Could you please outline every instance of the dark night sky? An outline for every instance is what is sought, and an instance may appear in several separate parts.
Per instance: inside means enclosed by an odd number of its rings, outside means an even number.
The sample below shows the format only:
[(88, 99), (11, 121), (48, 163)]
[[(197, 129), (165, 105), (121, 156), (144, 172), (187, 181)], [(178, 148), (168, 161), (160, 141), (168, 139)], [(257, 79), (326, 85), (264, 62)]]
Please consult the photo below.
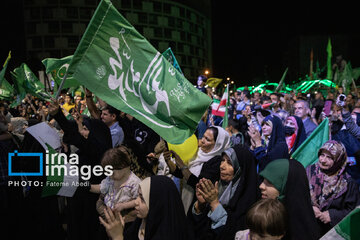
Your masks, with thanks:
[[(333, 48), (333, 62), (337, 49), (348, 49), (346, 59), (351, 61), (353, 67), (360, 67), (360, 35), (359, 20), (356, 20), (355, 10), (345, 3), (340, 6), (329, 5), (318, 7), (313, 4), (300, 6), (295, 5), (278, 7), (274, 6), (265, 6), (259, 2), (255, 2), (253, 7), (248, 5), (237, 7), (232, 7), (228, 5), (224, 5), (224, 1), (218, 1), (214, 0), (213, 20), (213, 74), (223, 78), (229, 77), (236, 81), (238, 85), (259, 83), (266, 79), (275, 82), (279, 81), (286, 67), (290, 67), (286, 81), (290, 81), (288, 76), (292, 76), (293, 80), (297, 79), (298, 73), (291, 68), (297, 60), (291, 51), (295, 51), (294, 40), (300, 37), (318, 36), (325, 38), (337, 36), (349, 37), (350, 46), (341, 46), (337, 42), (332, 40)], [(318, 56), (326, 59), (326, 51), (322, 51), (323, 56)], [(314, 65), (316, 60), (314, 55)], [(341, 6), (345, 7), (343, 11)]]
[[(229, 77), (237, 82), (237, 85), (250, 84), (254, 81), (262, 81), (266, 78), (277, 82), (285, 69), (291, 63), (287, 61), (294, 61), (294, 56), (289, 55), (289, 42), (298, 36), (318, 35), (329, 36), (336, 34), (350, 36), (352, 46), (348, 46), (349, 58), (354, 67), (360, 67), (360, 29), (359, 25), (360, 21), (356, 20), (356, 9), (343, 3), (344, 11), (337, 6), (323, 7), (305, 6), (265, 6), (256, 1), (253, 5), (244, 5), (241, 1), (239, 6), (234, 6), (228, 1), (212, 0), (213, 7), (212, 14), (213, 67), (212, 72), (213, 76), (224, 78)], [(20, 0), (5, 1), (0, 9), (0, 23), (1, 37), (0, 60), (2, 64), (9, 50), (12, 50), (12, 60), (8, 66), (11, 70), (23, 62), (29, 60), (24, 56), (25, 48), (22, 33), (22, 11), (18, 9)]]

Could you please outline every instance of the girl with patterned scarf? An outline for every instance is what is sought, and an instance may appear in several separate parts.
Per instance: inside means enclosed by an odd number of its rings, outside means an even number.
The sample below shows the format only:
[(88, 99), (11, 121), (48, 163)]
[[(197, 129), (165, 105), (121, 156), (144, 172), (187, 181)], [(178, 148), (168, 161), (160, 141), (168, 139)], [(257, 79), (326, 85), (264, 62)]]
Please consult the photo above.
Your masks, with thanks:
[(314, 212), (323, 235), (324, 234), (338, 223), (360, 203), (360, 198), (359, 187), (355, 181), (346, 173), (346, 164), (347, 156), (345, 148), (341, 143), (333, 140), (329, 140), (318, 150), (319, 161), (312, 165), (308, 166), (306, 170), (310, 186), (310, 193)]

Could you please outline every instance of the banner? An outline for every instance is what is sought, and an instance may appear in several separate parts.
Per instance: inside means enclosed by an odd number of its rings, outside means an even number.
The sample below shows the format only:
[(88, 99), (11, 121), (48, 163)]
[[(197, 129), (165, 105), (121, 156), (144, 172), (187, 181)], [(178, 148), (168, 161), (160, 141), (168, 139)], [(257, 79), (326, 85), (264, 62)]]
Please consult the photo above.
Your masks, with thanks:
[(68, 69), (68, 74), (72, 75), (79, 83), (89, 89), (100, 98), (110, 105), (122, 111), (131, 115), (151, 128), (161, 136), (166, 141), (173, 144), (179, 144), (183, 142), (193, 134), (203, 114), (211, 103), (211, 99), (205, 94), (199, 91), (156, 50), (116, 9), (109, 0), (102, 0), (94, 14), (81, 40)]

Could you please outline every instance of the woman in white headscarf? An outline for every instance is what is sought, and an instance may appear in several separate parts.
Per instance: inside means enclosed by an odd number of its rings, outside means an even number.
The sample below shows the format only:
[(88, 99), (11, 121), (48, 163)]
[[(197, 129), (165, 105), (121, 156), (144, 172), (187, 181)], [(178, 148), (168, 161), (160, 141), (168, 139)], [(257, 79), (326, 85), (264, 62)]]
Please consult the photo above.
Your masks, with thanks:
[[(223, 128), (216, 126), (212, 126), (207, 129), (200, 142), (197, 154), (197, 157), (186, 166), (182, 159), (173, 151), (164, 152), (164, 157), (173, 175), (184, 180), (182, 195), (182, 200), (184, 204), (185, 212), (187, 213), (191, 204), (194, 202), (194, 192), (196, 185), (202, 177), (210, 180), (214, 183), (220, 178), (220, 165), (222, 160), (221, 156), (222, 152), (230, 147), (230, 136)], [(175, 158), (176, 166), (170, 160), (170, 154)]]

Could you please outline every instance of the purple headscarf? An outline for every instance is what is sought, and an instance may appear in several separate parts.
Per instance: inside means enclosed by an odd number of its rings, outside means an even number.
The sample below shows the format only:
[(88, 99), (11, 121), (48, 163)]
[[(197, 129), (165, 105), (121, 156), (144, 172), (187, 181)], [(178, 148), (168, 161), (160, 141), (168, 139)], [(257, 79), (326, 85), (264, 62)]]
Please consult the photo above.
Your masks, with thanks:
[(334, 164), (330, 169), (326, 170), (321, 169), (318, 162), (312, 165), (307, 167), (306, 170), (310, 185), (310, 192), (313, 205), (318, 207), (321, 210), (325, 209), (326, 206), (330, 205), (333, 200), (339, 197), (347, 191), (347, 180), (349, 177), (345, 170), (347, 156), (345, 148), (342, 143), (333, 140), (329, 140), (319, 149), (318, 154), (319, 156), (324, 151), (331, 155), (334, 160)]

